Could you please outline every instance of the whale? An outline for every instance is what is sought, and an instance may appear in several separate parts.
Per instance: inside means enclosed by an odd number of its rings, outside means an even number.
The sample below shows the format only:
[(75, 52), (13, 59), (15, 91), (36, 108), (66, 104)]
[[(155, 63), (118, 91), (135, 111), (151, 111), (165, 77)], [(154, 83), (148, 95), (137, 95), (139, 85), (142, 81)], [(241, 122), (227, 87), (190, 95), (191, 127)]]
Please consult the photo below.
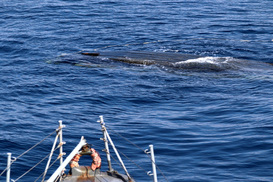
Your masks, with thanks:
[(104, 52), (81, 52), (81, 55), (98, 57), (107, 58), (110, 60), (127, 63), (131, 64), (152, 65), (160, 65), (169, 66), (179, 62), (184, 61), (191, 59), (196, 59), (201, 57), (202, 56), (187, 54), (174, 53), (156, 52), (145, 52), (139, 51), (141, 52), (135, 51), (118, 51), (114, 52), (110, 51), (106, 51)]
[(198, 55), (177, 53), (171, 52), (156, 52), (134, 51), (106, 51), (96, 52), (82, 51), (75, 54), (64, 54), (53, 60), (48, 61), (48, 63), (59, 64), (63, 63), (77, 66), (88, 67), (101, 67), (108, 66), (112, 67), (114, 62), (124, 63), (133, 65), (154, 66), (169, 70), (194, 71), (201, 72), (205, 71), (212, 72), (239, 70), (261, 70), (272, 69), (272, 65), (264, 62), (258, 61), (254, 61), (231, 57), (224, 57), (204, 56)]

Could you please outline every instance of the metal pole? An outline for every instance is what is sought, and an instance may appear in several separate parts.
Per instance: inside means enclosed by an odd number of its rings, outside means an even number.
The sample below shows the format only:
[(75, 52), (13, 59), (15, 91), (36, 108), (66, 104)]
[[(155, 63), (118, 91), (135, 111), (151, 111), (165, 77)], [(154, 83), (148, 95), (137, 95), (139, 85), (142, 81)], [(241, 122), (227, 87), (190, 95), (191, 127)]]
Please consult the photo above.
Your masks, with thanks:
[(62, 128), (65, 126), (63, 125), (62, 124), (62, 120), (59, 120), (59, 126), (60, 130), (59, 133), (59, 137), (60, 151), (60, 165), (62, 165), (63, 161), (63, 141)]
[(149, 145), (150, 149), (150, 151), (152, 163), (153, 174), (154, 182), (157, 182), (157, 175), (156, 168), (155, 159), (153, 145)]
[(52, 147), (50, 155), (45, 169), (43, 177), (42, 182), (44, 182), (45, 177), (47, 173), (49, 167), (49, 163), (50, 164), (53, 153), (58, 139), (59, 134), (58, 132), (55, 138), (54, 143)]
[(113, 169), (111, 163), (111, 158), (109, 149), (108, 142), (106, 134), (105, 130), (106, 132), (105, 124), (103, 118), (103, 116), (100, 116), (100, 120), (97, 122), (100, 122), (102, 129), (103, 134), (103, 138), (105, 145), (105, 151), (107, 156), (108, 166), (110, 172), (114, 170)]
[(7, 153), (8, 157), (7, 158), (7, 167), (6, 178), (6, 182), (10, 182), (10, 172), (11, 158), (12, 153)]
[(130, 181), (132, 179), (129, 174), (120, 156), (116, 148), (109, 135), (106, 129), (105, 131), (106, 135), (109, 141), (112, 146), (112, 147), (116, 154), (125, 172), (129, 179)]
[(86, 142), (84, 138), (82, 137), (80, 142), (79, 143), (65, 160), (62, 164), (62, 165), (58, 167), (58, 168), (47, 181), (48, 182), (54, 182), (54, 181), (57, 177), (57, 176), (61, 174), (62, 170), (64, 169), (67, 164), (68, 166), (68, 164), (74, 156), (78, 153), (82, 146), (86, 144)]
[[(106, 136), (106, 139), (107, 137), (109, 141), (112, 146), (113, 150), (115, 151), (116, 155), (118, 158), (125, 172), (128, 177), (129, 181), (130, 180), (132, 179), (127, 170), (117, 150), (112, 140), (111, 139), (110, 135), (109, 135), (105, 126), (105, 124), (103, 120), (103, 116), (100, 116), (100, 121), (97, 122), (100, 122), (103, 128), (103, 131)], [(109, 155), (109, 160), (110, 158), (110, 153)]]

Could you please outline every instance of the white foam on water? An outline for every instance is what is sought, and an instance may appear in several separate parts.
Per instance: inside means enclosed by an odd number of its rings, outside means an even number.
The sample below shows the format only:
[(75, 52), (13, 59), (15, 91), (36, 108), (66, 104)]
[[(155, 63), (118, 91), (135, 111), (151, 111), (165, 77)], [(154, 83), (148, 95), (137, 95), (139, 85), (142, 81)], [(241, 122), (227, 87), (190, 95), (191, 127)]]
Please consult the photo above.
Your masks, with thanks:
[(200, 70), (215, 71), (238, 70), (251, 71), (260, 71), (266, 69), (268, 69), (268, 66), (272, 67), (271, 66), (263, 62), (256, 61), (252, 61), (234, 58), (232, 57), (199, 57), (201, 58), (191, 59), (184, 61), (174, 63), (175, 68), (188, 69)]
[(238, 65), (234, 64), (237, 60), (231, 57), (200, 57), (202, 58), (192, 59), (191, 59), (184, 61), (174, 63), (174, 66), (179, 68), (186, 69), (192, 69), (209, 70), (220, 71), (230, 69), (239, 69)]

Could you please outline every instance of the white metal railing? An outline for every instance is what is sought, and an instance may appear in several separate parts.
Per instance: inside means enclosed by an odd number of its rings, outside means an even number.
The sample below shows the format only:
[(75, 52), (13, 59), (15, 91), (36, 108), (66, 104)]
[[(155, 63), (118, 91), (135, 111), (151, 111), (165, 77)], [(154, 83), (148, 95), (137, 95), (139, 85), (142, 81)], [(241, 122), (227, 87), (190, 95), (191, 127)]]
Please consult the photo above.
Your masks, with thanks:
[[(49, 170), (49, 165), (54, 151), (59, 148), (60, 148), (60, 153), (58, 157), (59, 160), (60, 158), (60, 163), (62, 163), (63, 159), (63, 155), (65, 155), (65, 153), (63, 153), (63, 144), (65, 144), (66, 143), (62, 141), (62, 128), (66, 127), (64, 126), (66, 125), (62, 125), (62, 121), (60, 119), (59, 124), (59, 128), (57, 129), (49, 135), (39, 142), (23, 153), (16, 158), (14, 157), (12, 157), (12, 153), (7, 153), (8, 156), (7, 161), (7, 167), (0, 175), (1, 176), (5, 171), (6, 173), (6, 182), (10, 182), (11, 181), (15, 182), (22, 178), (24, 176), (37, 166), (45, 159), (49, 156), (48, 162), (46, 166), (45, 170), (43, 174), (43, 180), (41, 181), (44, 181), (48, 168)], [(10, 179), (11, 167), (12, 164), (18, 159), (37, 146), (42, 143), (46, 139), (54, 133), (55, 132), (57, 132), (52, 148), (51, 153), (44, 158), (30, 169), (22, 175), (15, 180)], [(58, 139), (59, 139), (59, 144), (56, 148), (56, 144)]]
[(153, 145), (149, 145), (150, 150), (149, 152), (147, 148), (144, 152), (147, 154), (150, 154), (152, 164), (152, 168), (153, 172), (152, 174), (150, 170), (147, 174), (151, 176), (153, 176), (153, 181), (156, 182), (157, 182), (157, 175), (156, 168), (155, 159)]
[(54, 182), (55, 179), (59, 176), (60, 176), (63, 170), (68, 164), (77, 153), (78, 153), (82, 146), (86, 144), (86, 141), (83, 136), (82, 137), (79, 143), (78, 144), (65, 160), (52, 175), (47, 181), (48, 182)]
[[(65, 142), (63, 142), (62, 137), (63, 139), (62, 134), (62, 128), (66, 127), (64, 126), (66, 125), (62, 125), (62, 120), (59, 120), (59, 128), (56, 130), (58, 131), (53, 144), (50, 154), (46, 167), (44, 171), (43, 178), (42, 177), (42, 182), (44, 182), (47, 172), (48, 171), (52, 156), (54, 151), (58, 148), (60, 148), (60, 152), (58, 157), (60, 160), (60, 165), (62, 164), (63, 160), (63, 155), (65, 155), (65, 153), (63, 153), (63, 144), (65, 144)], [(59, 144), (57, 148), (56, 149), (56, 145), (58, 138), (59, 140)]]
[[(43, 175), (42, 182), (46, 181), (45, 180), (46, 174), (49, 168), (59, 159), (60, 161), (60, 165), (58, 168), (51, 176), (47, 181), (48, 182), (53, 182), (57, 179), (59, 178), (61, 179), (64, 172), (65, 168), (76, 154), (78, 153), (82, 146), (86, 144), (86, 141), (82, 135), (80, 142), (78, 144), (64, 161), (63, 160), (63, 155), (66, 155), (63, 151), (63, 143), (64, 145), (62, 134), (62, 130), (65, 126), (66, 125), (62, 125), (62, 121), (60, 119), (59, 124), (59, 128), (56, 130), (57, 134), (52, 147), (51, 152), (51, 153), (46, 156), (43, 160), (49, 156), (49, 158), (45, 169), (44, 172), (39, 178)], [(103, 116), (100, 116), (100, 120), (98, 121), (101, 125), (101, 126), (103, 133), (103, 137), (102, 139), (105, 143), (105, 150), (107, 157), (108, 164), (109, 170), (110, 172), (114, 171), (111, 164), (111, 157), (109, 149), (108, 142), (111, 144), (114, 151), (117, 157), (129, 180), (133, 180), (132, 179), (127, 170), (109, 134), (106, 128), (103, 118)], [(27, 151), (22, 154), (16, 158), (12, 159), (11, 155), (13, 155), (11, 153), (7, 153), (8, 157), (7, 162), (7, 167), (0, 175), (1, 176), (6, 170), (6, 182), (14, 181), (15, 182), (17, 181), (35, 167), (37, 166), (35, 166), (15, 180), (11, 180), (10, 177), (10, 168), (13, 163), (14, 162), (20, 157), (26, 153)], [(150, 151), (147, 150), (149, 149), (143, 150), (146, 154), (150, 156), (152, 164), (152, 168), (153, 172), (150, 171), (146, 173), (150, 176), (153, 176), (153, 182), (157, 182), (157, 175), (156, 168), (158, 168), (155, 163), (155, 161), (154, 150), (153, 145), (149, 145)], [(52, 156), (54, 151), (58, 149), (59, 147), (60, 153), (57, 159), (49, 166), (51, 161)], [(53, 134), (51, 134), (45, 138), (41, 141), (28, 150), (32, 149), (35, 147), (47, 138)], [(59, 138), (59, 144), (56, 148), (57, 141)], [(41, 162), (42, 161), (40, 161), (37, 165)]]
[(12, 153), (7, 153), (8, 156), (7, 161), (7, 167), (6, 178), (6, 182), (10, 182), (10, 172), (11, 158)]
[[(113, 150), (114, 150), (116, 155), (118, 157), (120, 164), (121, 162), (122, 167), (124, 170), (129, 180), (131, 180), (132, 179), (125, 166), (115, 146), (109, 134), (108, 133), (106, 128), (105, 125), (103, 118), (103, 116), (100, 116), (100, 120), (97, 122), (101, 122), (99, 123), (101, 124), (103, 133), (106, 137), (112, 146)], [(109, 153), (109, 151), (106, 152)], [(107, 161), (110, 162), (110, 160)], [(108, 165), (111, 166), (111, 165), (112, 164)], [(110, 168), (109, 170), (111, 170)]]

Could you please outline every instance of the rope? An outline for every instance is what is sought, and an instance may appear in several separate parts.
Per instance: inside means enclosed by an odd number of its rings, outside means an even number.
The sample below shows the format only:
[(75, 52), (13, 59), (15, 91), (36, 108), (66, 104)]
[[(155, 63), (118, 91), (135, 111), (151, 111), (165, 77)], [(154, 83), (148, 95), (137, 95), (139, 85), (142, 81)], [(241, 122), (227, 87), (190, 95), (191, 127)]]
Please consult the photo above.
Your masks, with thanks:
[(120, 137), (127, 141), (128, 142), (136, 147), (144, 152), (146, 151), (140, 147), (132, 142), (126, 138), (124, 137), (120, 134), (114, 130), (110, 128), (109, 127), (108, 125), (107, 128), (109, 128), (109, 129)]
[[(119, 164), (121, 163), (117, 161), (114, 156), (111, 155), (111, 152), (110, 155), (111, 157), (115, 162), (117, 164), (121, 167), (119, 168), (123, 168), (121, 164)], [(145, 169), (144, 171), (146, 172)], [(118, 150), (118, 149), (117, 148), (117, 150)], [(143, 169), (143, 168), (142, 167), (142, 169)]]
[[(107, 128), (108, 128), (115, 133), (120, 137), (133, 145), (138, 148), (142, 150), (151, 160), (156, 166), (156, 168), (160, 171), (161, 175), (165, 178), (166, 181), (168, 181), (166, 177), (162, 171), (152, 159), (150, 155), (146, 153), (147, 152), (140, 147), (132, 142), (126, 138), (124, 137), (120, 134), (114, 130), (108, 127), (110, 126), (107, 126)], [(119, 150), (119, 152), (129, 160), (134, 163), (136, 163), (131, 160), (132, 159), (127, 158), (127, 156), (121, 152)], [(139, 166), (137, 165), (136, 165), (137, 167)]]
[(142, 170), (146, 173), (148, 173), (148, 171), (147, 171), (143, 168), (137, 164), (127, 156), (119, 150), (117, 149), (119, 152), (120, 153), (125, 157), (131, 162), (135, 164), (138, 168)]
[[(36, 167), (47, 158), (50, 154), (50, 153), (39, 162), (27, 171), (22, 175), (15, 180), (13, 181), (16, 182), (17, 181), (28, 173)], [(56, 147), (53, 152), (54, 152), (60, 147)]]
[(45, 157), (39, 162), (35, 165), (22, 175), (15, 180), (13, 181), (15, 182), (22, 178), (24, 176), (36, 167), (50, 155), (49, 153), (46, 157)]
[(57, 131), (55, 130), (39, 142), (30, 148), (26, 151), (24, 152), (13, 160), (10, 165), (10, 166), (6, 167), (7, 168), (3, 171), (2, 172), (0, 175), (1, 177), (4, 173), (5, 172), (9, 169), (14, 162), (21, 157), (34, 148), (40, 144), (44, 141), (54, 133)]
[[(56, 162), (56, 160), (57, 162), (59, 158), (57, 157), (55, 161), (50, 165), (48, 169), (50, 169)], [(44, 172), (34, 181), (34, 182), (38, 181), (38, 180), (44, 173)], [(54, 149), (54, 151), (55, 151), (55, 150)]]

